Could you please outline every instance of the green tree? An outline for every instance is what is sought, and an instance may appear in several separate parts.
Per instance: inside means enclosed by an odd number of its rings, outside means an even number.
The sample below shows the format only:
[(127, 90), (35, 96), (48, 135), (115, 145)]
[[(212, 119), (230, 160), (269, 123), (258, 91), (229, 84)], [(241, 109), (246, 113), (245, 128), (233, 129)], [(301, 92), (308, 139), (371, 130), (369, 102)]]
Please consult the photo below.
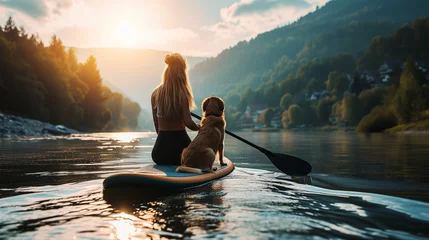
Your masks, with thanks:
[(371, 87), (370, 85), (366, 80), (362, 79), (361, 78), (358, 73), (355, 73), (353, 76), (352, 82), (350, 86), (350, 93), (354, 94), (359, 95), (363, 90), (368, 89)]
[(273, 109), (271, 108), (267, 108), (258, 116), (258, 120), (259, 122), (263, 122), (267, 128), (271, 127), (271, 125), (272, 119), (275, 113)]
[(234, 92), (236, 91), (229, 91), (227, 95), (226, 95), (224, 99), (226, 104), (230, 106), (232, 106), (230, 105), (236, 106), (240, 104), (240, 101), (241, 99), (239, 95)]
[(419, 120), (423, 111), (428, 107), (427, 104), (422, 86), (418, 83), (421, 82), (419, 75), (418, 70), (415, 65), (413, 58), (409, 57), (407, 61), (406, 67), (404, 71), (401, 75), (399, 88), (396, 93), (393, 99), (393, 111), (400, 123), (407, 123), (413, 121)]
[(111, 120), (107, 128), (109, 130), (120, 130), (120, 129), (128, 127), (128, 119), (126, 119), (126, 125), (122, 125), (124, 122), (123, 118), (126, 117), (122, 115), (122, 113), (123, 97), (121, 93), (116, 92), (112, 92), (114, 93), (109, 94), (109, 97), (106, 102), (107, 106), (109, 109), (111, 113)]
[[(110, 126), (114, 125), (127, 126), (129, 122), (134, 127), (137, 121), (135, 115), (139, 115), (140, 107), (132, 102), (129, 108), (132, 116), (129, 121), (122, 113), (120, 96), (116, 94), (110, 98), (111, 90), (104, 86), (97, 65), (95, 58), (91, 56), (85, 63), (79, 64), (73, 48), (66, 50), (61, 40), (54, 35), (47, 47), (36, 37), (27, 33), (24, 28), (17, 28), (13, 19), (9, 18), (4, 28), (0, 28), (0, 111), (22, 116), (64, 125), (81, 130), (92, 131), (98, 131), (103, 130), (113, 117)], [(109, 97), (109, 108), (105, 103)]]
[(379, 87), (374, 87), (376, 88), (369, 89), (362, 91), (360, 95), (359, 94), (359, 99), (362, 104), (363, 115), (365, 115), (369, 113), (374, 107), (381, 105), (383, 105), (384, 101), (384, 100), (387, 96), (387, 91), (385, 88)]
[(348, 89), (349, 85), (349, 81), (346, 75), (340, 74), (337, 72), (331, 72), (328, 77), (328, 81), (326, 83), (326, 89), (336, 96), (340, 98), (343, 96), (344, 92)]
[(329, 97), (325, 97), (325, 98), (319, 100), (315, 110), (318, 118), (322, 123), (327, 123), (329, 120), (330, 115), (331, 117), (332, 106), (334, 105), (335, 101), (335, 99)]
[(48, 47), (51, 52), (58, 58), (63, 61), (65, 60), (66, 55), (65, 48), (61, 40), (54, 35), (51, 39), (51, 41), (49, 47)]
[(109, 110), (104, 103), (107, 99), (103, 86), (101, 77), (97, 66), (96, 59), (91, 55), (84, 64), (80, 64), (78, 74), (79, 78), (88, 86), (88, 92), (83, 102), (84, 116), (84, 121), (83, 125), (86, 129), (91, 130), (100, 130), (105, 128), (107, 123), (111, 120), (111, 114)]
[(280, 101), (280, 107), (281, 107), (286, 110), (293, 104), (293, 100), (294, 100), (292, 95), (288, 93), (287, 93), (283, 95)]
[(363, 118), (359, 123), (357, 129), (358, 132), (382, 132), (387, 129), (391, 128), (397, 125), (397, 120), (396, 118), (390, 109), (382, 106), (378, 106), (374, 108), (373, 108), (370, 113)]
[(306, 122), (304, 109), (299, 106), (295, 104), (294, 104), (289, 107), (288, 111), (290, 123), (294, 124), (295, 125), (301, 124), (305, 124)]
[(268, 106), (273, 107), (278, 106), (278, 105), (280, 98), (280, 92), (278, 87), (274, 84), (270, 84), (270, 86), (266, 87), (263, 92), (264, 100), (264, 101)]
[(283, 110), (282, 117), (282, 125), (284, 129), (285, 127), (285, 129), (289, 127), (291, 123), (291, 121), (289, 117), (289, 112), (290, 111), (286, 110), (284, 112)]
[(14, 20), (13, 20), (11, 16), (10, 15), (4, 27), (4, 34), (7, 40), (14, 42), (18, 41), (20, 36), (19, 35), (19, 30), (16, 26), (16, 24)]
[(362, 117), (362, 111), (361, 104), (358, 97), (354, 94), (348, 94), (350, 95), (345, 95), (342, 101), (342, 119), (349, 122), (356, 124), (359, 122)]
[(307, 83), (306, 89), (307, 93), (311, 93), (310, 94), (316, 91), (319, 91), (324, 89), (324, 85), (323, 81), (320, 81), (315, 78), (312, 78), (308, 84)]
[(244, 91), (243, 96), (242, 94), (241, 100), (249, 104), (253, 104), (257, 102), (257, 96), (256, 92), (249, 88), (246, 88)]
[(331, 114), (331, 116), (335, 117), (336, 121), (337, 122), (341, 122), (343, 120), (342, 117), (342, 100), (338, 100), (340, 101), (335, 102), (332, 107)]
[(138, 118), (141, 112), (141, 108), (139, 104), (138, 103), (133, 101), (128, 98), (124, 98), (122, 108), (122, 112), (124, 116), (128, 119), (128, 125), (131, 129), (135, 130), (138, 126)]
[(75, 50), (74, 48), (69, 48), (67, 54), (67, 59), (69, 67), (72, 72), (76, 72), (78, 69), (78, 60), (76, 55)]

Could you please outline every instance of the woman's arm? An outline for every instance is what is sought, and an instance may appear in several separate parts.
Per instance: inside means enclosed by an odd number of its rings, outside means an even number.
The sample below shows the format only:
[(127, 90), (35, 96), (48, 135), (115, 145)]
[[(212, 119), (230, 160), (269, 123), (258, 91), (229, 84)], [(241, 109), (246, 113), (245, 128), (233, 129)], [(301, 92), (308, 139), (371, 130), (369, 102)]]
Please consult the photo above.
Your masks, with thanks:
[(157, 108), (153, 105), (155, 105), (155, 98), (154, 94), (152, 94), (151, 99), (152, 113), (154, 125), (155, 129), (158, 135), (159, 129), (158, 125), (157, 112)]
[(200, 127), (192, 120), (190, 112), (189, 106), (186, 105), (188, 104), (184, 104), (183, 110), (184, 122), (185, 126), (189, 128), (189, 129), (194, 131), (198, 131)]

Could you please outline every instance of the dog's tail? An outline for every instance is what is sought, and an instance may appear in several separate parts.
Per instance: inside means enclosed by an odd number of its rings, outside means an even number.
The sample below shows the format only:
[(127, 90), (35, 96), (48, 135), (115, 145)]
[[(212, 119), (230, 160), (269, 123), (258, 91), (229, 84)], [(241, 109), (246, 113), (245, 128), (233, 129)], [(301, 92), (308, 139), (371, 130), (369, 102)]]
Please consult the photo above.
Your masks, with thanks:
[(176, 172), (194, 173), (201, 174), (202, 172), (202, 170), (197, 168), (195, 168), (184, 166), (179, 166), (176, 170)]

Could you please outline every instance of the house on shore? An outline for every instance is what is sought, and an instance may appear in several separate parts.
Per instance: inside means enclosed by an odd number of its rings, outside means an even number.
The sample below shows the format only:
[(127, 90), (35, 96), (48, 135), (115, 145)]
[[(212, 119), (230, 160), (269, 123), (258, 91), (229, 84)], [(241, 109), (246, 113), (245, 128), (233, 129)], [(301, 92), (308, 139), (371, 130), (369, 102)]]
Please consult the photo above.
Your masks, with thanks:
[(239, 119), (238, 122), (238, 126), (243, 129), (249, 129), (260, 128), (264, 127), (264, 124), (259, 123), (258, 120), (259, 115), (266, 109), (268, 108), (268, 105), (264, 104), (251, 104), (247, 106), (245, 111)]
[[(259, 121), (259, 117), (269, 106), (265, 104), (251, 104), (247, 106), (245, 111), (242, 115), (237, 121), (239, 128), (244, 129), (253, 129), (264, 128), (266, 127), (264, 123)], [(271, 127), (276, 128), (282, 128), (282, 110), (279, 106), (274, 109), (274, 114), (272, 119), (271, 122)]]
[(388, 84), (390, 81), (392, 77), (392, 76), (395, 72), (396, 71), (401, 71), (404, 69), (405, 65), (405, 63), (401, 61), (397, 60), (386, 60), (379, 68), (377, 72), (378, 72), (381, 84)]
[(332, 96), (333, 95), (329, 92), (325, 90), (324, 91), (318, 92), (313, 92), (309, 100), (314, 101), (318, 101), (318, 100), (328, 96)]

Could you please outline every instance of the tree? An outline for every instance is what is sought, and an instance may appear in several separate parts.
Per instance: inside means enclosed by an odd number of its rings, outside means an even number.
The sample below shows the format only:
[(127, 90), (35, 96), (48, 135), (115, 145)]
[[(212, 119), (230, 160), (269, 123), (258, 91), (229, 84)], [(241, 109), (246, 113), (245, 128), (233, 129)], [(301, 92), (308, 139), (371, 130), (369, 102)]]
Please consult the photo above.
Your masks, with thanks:
[(286, 110), (290, 107), (289, 106), (293, 104), (293, 100), (294, 100), (292, 95), (288, 93), (287, 93), (283, 95), (280, 101), (280, 107), (281, 107)]
[(16, 42), (19, 38), (20, 32), (16, 25), (15, 21), (13, 20), (11, 16), (10, 16), (7, 21), (4, 28), (4, 32), (5, 36), (9, 41)]
[(382, 106), (378, 106), (374, 108), (373, 108), (370, 113), (363, 118), (362, 119), (359, 123), (357, 129), (358, 132), (381, 132), (385, 130), (393, 127), (397, 125), (397, 120), (394, 115), (390, 110), (390, 109)]
[(112, 93), (111, 93), (106, 103), (108, 108), (110, 109), (112, 117), (108, 127), (109, 130), (121, 129), (122, 128), (127, 127), (127, 125), (123, 126), (121, 125), (122, 117), (124, 117), (122, 114), (123, 97), (121, 93), (116, 92)]
[(332, 107), (331, 114), (331, 116), (335, 117), (337, 123), (342, 121), (343, 120), (342, 117), (342, 100), (335, 102)]
[(349, 122), (357, 124), (360, 120), (362, 117), (362, 111), (361, 104), (358, 97), (354, 94), (347, 94), (349, 95), (345, 95), (342, 101), (342, 119)]
[(69, 48), (68, 52), (67, 53), (67, 58), (69, 67), (72, 72), (76, 72), (78, 69), (78, 60), (76, 55), (75, 52), (74, 48)]
[(224, 99), (226, 104), (235, 106), (239, 104), (241, 99), (240, 100), (240, 96), (234, 92), (233, 91), (229, 91), (227, 95), (226, 95)]
[(347, 90), (349, 86), (349, 82), (347, 76), (340, 74), (337, 72), (331, 72), (328, 77), (328, 81), (326, 83), (326, 89), (331, 92), (336, 96), (341, 98), (346, 90)]
[(138, 126), (138, 116), (139, 116), (141, 112), (141, 108), (139, 104), (138, 103), (133, 101), (128, 98), (124, 98), (122, 108), (122, 112), (124, 116), (128, 119), (128, 125), (131, 129), (135, 130)]
[(66, 54), (64, 45), (63, 45), (61, 40), (54, 35), (51, 39), (51, 41), (49, 46), (49, 50), (58, 58), (63, 61), (65, 60), (65, 56)]
[(319, 81), (315, 78), (312, 78), (308, 84), (307, 83), (306, 89), (307, 93), (311, 93), (310, 94), (316, 91), (319, 91), (324, 89), (324, 86), (323, 81)]
[(423, 111), (428, 107), (427, 103), (422, 86), (420, 84), (421, 81), (419, 72), (415, 65), (413, 58), (409, 57), (406, 64), (406, 67), (400, 78), (400, 85), (394, 97), (392, 102), (394, 113), (400, 123), (407, 123), (413, 121), (419, 120)]
[(283, 128), (288, 128), (290, 126), (291, 122), (290, 117), (289, 119), (289, 114), (288, 110), (285, 110), (282, 114), (282, 124)]
[(83, 102), (84, 114), (84, 127), (89, 130), (99, 130), (103, 129), (110, 120), (111, 113), (104, 103), (107, 98), (105, 95), (105, 89), (103, 88), (102, 79), (99, 71), (97, 66), (96, 59), (91, 55), (84, 64), (80, 64), (78, 74), (79, 78), (88, 86), (88, 92)]
[(272, 108), (267, 108), (258, 116), (258, 120), (259, 122), (263, 122), (267, 128), (271, 127), (271, 122), (275, 112), (274, 111)]
[(280, 97), (280, 92), (278, 87), (274, 84), (269, 84), (271, 85), (264, 89), (263, 93), (264, 99), (264, 101), (268, 106), (273, 107), (278, 106), (279, 101)]
[(294, 104), (290, 106), (288, 110), (290, 122), (295, 125), (302, 124), (303, 124), (306, 122), (304, 109), (299, 106), (295, 104)]
[(375, 107), (383, 104), (385, 99), (387, 95), (387, 91), (385, 88), (377, 87), (375, 88), (369, 89), (362, 91), (360, 95), (359, 94), (359, 99), (362, 104), (363, 115), (367, 114)]
[(249, 104), (253, 104), (257, 102), (257, 99), (255, 91), (251, 90), (253, 89), (247, 88), (244, 91), (244, 92), (241, 98), (241, 101), (243, 101)]
[[(85, 63), (79, 64), (73, 48), (66, 50), (61, 40), (54, 35), (48, 47), (34, 35), (29, 35), (22, 27), (18, 29), (10, 16), (4, 28), (0, 28), (0, 111), (31, 118), (56, 124), (60, 124), (84, 131), (102, 131), (110, 121), (109, 129), (120, 127), (137, 126), (137, 117), (141, 110), (139, 105), (131, 101), (126, 107), (130, 120), (121, 113), (124, 109), (122, 105), (122, 95), (118, 93), (112, 95), (111, 90), (102, 84), (102, 79), (95, 59), (92, 55)], [(108, 107), (105, 102), (109, 97)]]
[(331, 114), (333, 103), (334, 105), (335, 101), (334, 99), (329, 97), (325, 97), (325, 98), (319, 100), (315, 110), (318, 118), (321, 122), (326, 123), (329, 121), (329, 118)]
[(366, 80), (362, 79), (361, 78), (358, 73), (355, 73), (353, 76), (352, 82), (350, 86), (350, 93), (354, 94), (359, 95), (363, 90), (368, 89), (371, 87), (370, 85)]

